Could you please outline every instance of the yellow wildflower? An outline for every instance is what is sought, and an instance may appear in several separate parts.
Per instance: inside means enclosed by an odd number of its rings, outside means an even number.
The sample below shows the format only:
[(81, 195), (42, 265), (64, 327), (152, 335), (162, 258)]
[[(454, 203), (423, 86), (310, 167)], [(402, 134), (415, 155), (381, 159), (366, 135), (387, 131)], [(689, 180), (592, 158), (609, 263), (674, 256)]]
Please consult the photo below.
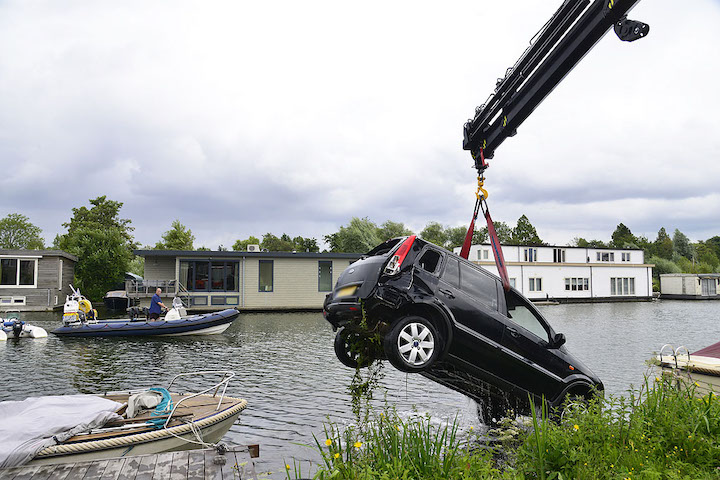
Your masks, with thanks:
[(578, 431), (580, 427), (576, 424), (572, 427), (577, 431), (577, 429)]
[(332, 440), (330, 439), (326, 439), (325, 443), (328, 447), (329, 446), (332, 444)]
[(334, 456), (335, 460), (336, 459), (340, 457), (340, 453), (335, 453)]
[(360, 441), (358, 441), (354, 443), (354, 447), (357, 449), (361, 448), (362, 444)]
[(286, 464), (286, 470), (290, 470), (290, 468), (291, 468), (289, 464)]

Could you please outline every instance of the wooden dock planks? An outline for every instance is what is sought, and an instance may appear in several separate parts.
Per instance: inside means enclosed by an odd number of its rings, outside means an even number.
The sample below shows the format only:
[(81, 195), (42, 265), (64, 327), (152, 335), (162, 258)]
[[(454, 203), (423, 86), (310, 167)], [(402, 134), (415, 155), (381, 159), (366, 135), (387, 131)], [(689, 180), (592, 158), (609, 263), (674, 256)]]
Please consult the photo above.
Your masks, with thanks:
[(213, 479), (220, 480), (257, 479), (249, 448), (245, 446), (233, 446), (221, 456), (215, 449), (194, 450), (98, 460), (94, 461), (51, 465), (17, 467), (0, 470), (0, 480), (175, 480), (198, 480)]

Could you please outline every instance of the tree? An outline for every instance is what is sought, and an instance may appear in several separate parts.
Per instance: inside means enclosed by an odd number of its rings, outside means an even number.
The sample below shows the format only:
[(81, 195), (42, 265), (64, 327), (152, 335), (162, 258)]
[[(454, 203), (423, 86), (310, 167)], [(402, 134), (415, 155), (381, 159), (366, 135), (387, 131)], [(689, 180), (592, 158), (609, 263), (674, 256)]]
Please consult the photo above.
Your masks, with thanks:
[(711, 245), (701, 241), (693, 246), (696, 252), (698, 262), (708, 264), (715, 268), (720, 264), (720, 258), (716, 255), (714, 250)]
[(611, 238), (610, 246), (616, 248), (626, 248), (626, 245), (637, 245), (637, 240), (629, 228), (622, 223), (617, 225), (617, 226), (614, 232), (612, 233)]
[(712, 249), (715, 254), (719, 259), (720, 257), (720, 236), (713, 236), (705, 241), (705, 244)]
[(377, 230), (377, 235), (380, 239), (380, 241), (388, 240), (394, 238), (412, 235), (413, 233), (411, 230), (407, 229), (403, 223), (386, 220)]
[(319, 252), (319, 247), (315, 238), (307, 238), (299, 236), (292, 239), (295, 251), (304, 252)]
[(279, 238), (271, 233), (266, 233), (263, 237), (261, 245), (264, 250), (279, 252), (282, 251), (288, 252), (293, 251), (294, 247), (292, 241), (288, 235), (284, 234)]
[(672, 242), (673, 244), (673, 251), (683, 257), (689, 259), (693, 259), (694, 254), (693, 248), (688, 237), (681, 232), (676, 228), (673, 234)]
[(193, 243), (195, 239), (190, 229), (188, 229), (177, 219), (172, 222), (171, 229), (162, 234), (162, 240), (156, 243), (154, 248), (160, 250), (193, 250)]
[[(467, 226), (458, 226), (456, 227), (449, 227), (445, 230), (446, 242), (446, 247), (450, 250), (457, 247), (461, 247), (464, 243), (468, 228)], [(477, 232), (473, 232), (474, 234)]]
[(30, 222), (26, 216), (17, 213), (13, 213), (0, 220), (0, 248), (7, 249), (40, 249), (44, 248), (44, 240), (41, 236), (42, 230)]
[(653, 268), (653, 275), (658, 279), (660, 274), (682, 273), (680, 267), (670, 260), (666, 259), (656, 256), (651, 256), (647, 261), (647, 263), (656, 265)]
[(67, 233), (56, 237), (54, 246), (77, 256), (79, 260), (75, 267), (75, 285), (81, 288), (82, 292), (92, 300), (98, 300), (115, 285), (122, 282), (130, 264), (135, 246), (130, 219), (121, 219), (118, 214), (123, 203), (110, 200), (102, 196), (88, 202), (93, 206), (89, 209), (85, 207), (73, 208), (73, 216), (68, 223), (62, 225), (68, 229)]
[(338, 232), (324, 236), (324, 240), (329, 246), (332, 252), (363, 253), (369, 251), (383, 241), (378, 234), (378, 226), (367, 218), (352, 217), (352, 218), (347, 226), (341, 226)]
[(656, 240), (653, 243), (653, 251), (655, 255), (661, 258), (668, 259), (668, 260), (672, 258), (673, 250), (673, 244), (672, 240), (667, 233), (664, 227), (661, 227), (658, 232)]
[[(501, 244), (513, 244), (513, 230), (507, 223), (500, 221), (494, 221), (493, 224), (495, 228), (498, 239)], [(485, 243), (489, 237), (488, 232), (488, 227), (487, 226), (480, 228), (480, 237), (487, 239), (480, 243)]]
[(516, 227), (512, 230), (512, 243), (520, 245), (542, 245), (542, 241), (539, 237), (535, 228), (530, 222), (528, 218), (524, 215), (523, 215), (518, 219)]
[(448, 241), (448, 239), (446, 231), (442, 224), (434, 221), (430, 221), (420, 233), (420, 237), (425, 240), (436, 245), (444, 247)]
[(247, 239), (243, 240), (238, 240), (233, 244), (232, 249), (235, 251), (246, 251), (249, 244), (250, 245), (260, 245), (262, 241), (256, 237), (250, 235)]

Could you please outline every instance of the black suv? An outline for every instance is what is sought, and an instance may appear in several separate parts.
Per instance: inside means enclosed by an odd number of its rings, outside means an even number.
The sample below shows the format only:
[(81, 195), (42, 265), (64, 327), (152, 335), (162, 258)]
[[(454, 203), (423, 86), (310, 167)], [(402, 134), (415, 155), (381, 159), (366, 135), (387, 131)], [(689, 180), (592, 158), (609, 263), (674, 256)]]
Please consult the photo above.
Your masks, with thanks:
[(341, 362), (350, 367), (362, 366), (377, 358), (387, 359), (398, 370), (418, 373), (478, 400), (484, 419), (497, 418), (510, 407), (520, 414), (529, 410), (529, 395), (537, 402), (544, 398), (554, 407), (560, 406), (567, 395), (587, 398), (603, 389), (603, 384), (590, 370), (565, 349), (565, 335), (556, 333), (531, 302), (515, 289), (505, 292), (499, 278), (451, 252), (413, 236), (390, 240), (376, 247), (346, 269), (340, 276), (334, 289), (325, 299), (323, 314), (337, 332), (334, 349)]

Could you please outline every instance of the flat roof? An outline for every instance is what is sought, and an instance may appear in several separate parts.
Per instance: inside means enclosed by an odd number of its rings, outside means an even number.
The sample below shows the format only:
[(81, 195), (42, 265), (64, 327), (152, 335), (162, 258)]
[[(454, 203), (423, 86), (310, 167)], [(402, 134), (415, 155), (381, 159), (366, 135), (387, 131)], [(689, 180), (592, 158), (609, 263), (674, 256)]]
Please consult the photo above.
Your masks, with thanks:
[(76, 262), (78, 261), (78, 257), (61, 250), (42, 250), (20, 249), (0, 249), (0, 255), (5, 256), (20, 256), (35, 257), (54, 256), (58, 256), (66, 258)]
[(327, 258), (350, 259), (359, 259), (363, 254), (354, 253), (316, 252), (273, 252), (225, 251), (209, 251), (187, 250), (135, 250), (133, 254), (144, 257), (150, 256), (171, 257), (193, 257), (234, 258), (251, 257), (274, 258)]

